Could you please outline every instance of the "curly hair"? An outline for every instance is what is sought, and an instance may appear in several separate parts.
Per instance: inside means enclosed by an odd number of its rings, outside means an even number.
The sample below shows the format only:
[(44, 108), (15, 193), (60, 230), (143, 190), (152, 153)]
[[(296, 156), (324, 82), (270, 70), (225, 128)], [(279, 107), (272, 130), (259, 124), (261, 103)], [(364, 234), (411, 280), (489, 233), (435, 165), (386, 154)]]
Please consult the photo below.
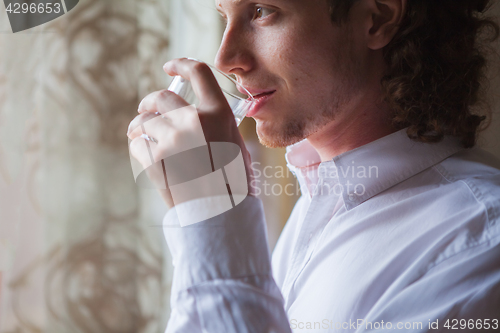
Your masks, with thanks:
[[(383, 49), (386, 68), (381, 84), (385, 101), (393, 112), (392, 122), (397, 129), (407, 128), (407, 134), (411, 139), (422, 142), (440, 142), (445, 135), (457, 136), (466, 149), (476, 145), (477, 133), (487, 127), (491, 112), (488, 108), (484, 108), (482, 97), (486, 87), (485, 73), (487, 66), (488, 45), (499, 37), (499, 26), (495, 21), (482, 15), (490, 6), (490, 0), (407, 0), (407, 10), (394, 39)], [(329, 0), (332, 20), (338, 24), (347, 20), (350, 9), (357, 0)]]

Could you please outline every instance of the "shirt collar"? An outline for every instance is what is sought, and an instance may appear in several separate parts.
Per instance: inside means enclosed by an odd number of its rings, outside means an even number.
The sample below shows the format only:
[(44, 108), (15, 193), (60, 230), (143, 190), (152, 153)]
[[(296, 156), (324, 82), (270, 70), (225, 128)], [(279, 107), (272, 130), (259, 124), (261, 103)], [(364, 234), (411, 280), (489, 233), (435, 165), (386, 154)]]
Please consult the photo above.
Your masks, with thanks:
[[(319, 155), (308, 141), (304, 140), (287, 148), (286, 158), (289, 169), (296, 175), (300, 183), (301, 191), (313, 195), (327, 192), (341, 194), (347, 210), (351, 209), (372, 197), (409, 178), (439, 163), (453, 154), (463, 149), (458, 139), (453, 137), (445, 137), (440, 143), (422, 143), (411, 140), (404, 129), (337, 156), (331, 160), (321, 163)], [(315, 185), (314, 190), (311, 190), (311, 184)]]

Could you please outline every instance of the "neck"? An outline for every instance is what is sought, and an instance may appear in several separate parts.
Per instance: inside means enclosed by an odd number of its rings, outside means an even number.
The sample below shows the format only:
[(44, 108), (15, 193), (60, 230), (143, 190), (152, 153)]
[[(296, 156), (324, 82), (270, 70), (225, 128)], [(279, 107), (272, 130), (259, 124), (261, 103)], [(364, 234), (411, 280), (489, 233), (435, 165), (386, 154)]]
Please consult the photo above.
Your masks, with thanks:
[(389, 116), (389, 110), (387, 106), (377, 107), (374, 102), (369, 108), (357, 108), (358, 112), (346, 112), (342, 115), (340, 115), (323, 127), (317, 132), (309, 136), (308, 140), (318, 153), (322, 161), (327, 161), (343, 153), (369, 143), (397, 131), (391, 124)]

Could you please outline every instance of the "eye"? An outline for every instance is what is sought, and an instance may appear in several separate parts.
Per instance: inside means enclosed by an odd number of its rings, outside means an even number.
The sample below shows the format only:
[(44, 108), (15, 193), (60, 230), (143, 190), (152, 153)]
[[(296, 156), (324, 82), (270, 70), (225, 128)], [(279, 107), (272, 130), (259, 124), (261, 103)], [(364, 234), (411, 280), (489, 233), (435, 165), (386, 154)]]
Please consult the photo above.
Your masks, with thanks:
[(255, 16), (253, 17), (257, 19), (259, 18), (263, 18), (268, 16), (274, 13), (275, 11), (275, 10), (263, 7), (256, 7)]

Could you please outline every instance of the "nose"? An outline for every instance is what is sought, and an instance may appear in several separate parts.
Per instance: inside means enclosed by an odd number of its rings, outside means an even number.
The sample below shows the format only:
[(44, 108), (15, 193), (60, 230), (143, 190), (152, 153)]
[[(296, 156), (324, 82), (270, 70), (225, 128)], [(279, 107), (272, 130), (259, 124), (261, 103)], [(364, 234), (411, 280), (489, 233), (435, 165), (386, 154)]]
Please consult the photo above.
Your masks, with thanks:
[(251, 51), (252, 47), (251, 37), (248, 31), (245, 31), (244, 27), (237, 23), (233, 24), (228, 22), (223, 38), (215, 59), (215, 66), (222, 71), (229, 74), (242, 75), (247, 72), (251, 71), (254, 65), (254, 58)]

